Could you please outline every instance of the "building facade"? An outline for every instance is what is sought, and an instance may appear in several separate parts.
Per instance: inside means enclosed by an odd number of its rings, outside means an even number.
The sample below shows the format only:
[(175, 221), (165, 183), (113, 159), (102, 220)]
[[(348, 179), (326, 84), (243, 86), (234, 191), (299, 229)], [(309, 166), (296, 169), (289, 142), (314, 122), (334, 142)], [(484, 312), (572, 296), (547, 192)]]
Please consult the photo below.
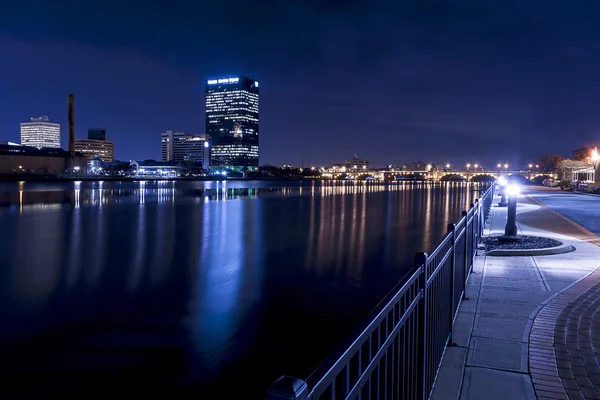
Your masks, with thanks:
[(88, 131), (88, 139), (106, 141), (106, 129), (104, 128), (89, 128)]
[(32, 117), (29, 122), (24, 122), (20, 124), (20, 129), (21, 145), (26, 146), (45, 148), (60, 148), (60, 124), (51, 122), (47, 116), (42, 116), (40, 117)]
[(368, 169), (369, 167), (369, 161), (360, 158), (355, 154), (353, 158), (350, 160), (346, 160), (344, 164), (345, 164), (346, 168), (351, 169)]
[(89, 160), (97, 158), (104, 162), (112, 162), (114, 159), (114, 143), (109, 141), (104, 140), (84, 139), (76, 139), (74, 142), (74, 147), (75, 151), (80, 153), (84, 156)]
[(211, 161), (212, 169), (229, 169), (239, 171), (253, 171), (258, 169), (259, 161), (259, 82), (243, 76), (230, 78), (213, 79), (206, 81), (206, 133), (212, 138)]
[(170, 130), (161, 133), (161, 161), (186, 161), (201, 162), (205, 170), (210, 168), (211, 139), (209, 135), (203, 134), (193, 134), (185, 132), (181, 132)]
[(30, 146), (10, 145), (6, 145), (0, 144), (0, 175), (38, 174), (51, 175), (63, 175), (67, 170), (70, 167), (78, 171), (85, 171), (86, 163), (86, 159), (78, 154), (71, 158), (69, 152), (60, 148), (38, 148)]

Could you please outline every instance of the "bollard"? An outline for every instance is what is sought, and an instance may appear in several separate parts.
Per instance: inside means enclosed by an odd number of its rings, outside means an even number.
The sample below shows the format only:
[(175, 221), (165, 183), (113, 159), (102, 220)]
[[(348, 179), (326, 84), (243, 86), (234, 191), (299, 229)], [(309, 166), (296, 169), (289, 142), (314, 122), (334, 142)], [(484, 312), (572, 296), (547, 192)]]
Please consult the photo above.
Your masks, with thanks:
[(497, 238), (502, 242), (516, 242), (520, 241), (520, 237), (518, 235), (518, 228), (516, 222), (517, 198), (517, 194), (511, 194), (508, 199), (507, 218), (507, 222), (505, 226), (505, 234)]
[(507, 202), (506, 194), (505, 193), (505, 189), (503, 188), (501, 192), (501, 199), (499, 203), (498, 202), (498, 207), (506, 207), (508, 203)]
[(306, 400), (308, 397), (308, 387), (305, 381), (297, 378), (286, 376), (282, 376), (267, 389), (267, 393), (266, 400)]

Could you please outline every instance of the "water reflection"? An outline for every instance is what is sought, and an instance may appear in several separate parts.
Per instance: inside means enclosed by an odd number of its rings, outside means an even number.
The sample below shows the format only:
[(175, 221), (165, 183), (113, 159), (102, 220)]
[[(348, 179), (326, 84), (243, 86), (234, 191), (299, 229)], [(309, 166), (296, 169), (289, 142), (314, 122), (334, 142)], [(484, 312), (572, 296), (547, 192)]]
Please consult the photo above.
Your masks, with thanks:
[[(217, 386), (225, 399), (241, 390), (252, 398), (261, 396), (265, 386), (282, 373), (303, 376), (309, 373), (411, 267), (412, 255), (419, 250), (428, 250), (476, 197), (472, 185), (457, 183), (438, 185), (407, 183), (386, 185), (355, 183), (310, 183), (303, 187), (242, 187), (226, 182), (214, 182), (201, 188), (184, 182), (78, 182), (58, 186), (20, 183), (0, 192), (0, 255), (0, 278), (0, 295), (5, 306), (0, 309), (0, 347), (6, 356), (0, 372), (20, 383), (16, 391), (27, 398), (50, 371), (60, 381), (77, 372), (88, 385), (82, 395), (97, 387), (116, 389), (100, 375), (109, 370), (117, 376), (143, 370), (147, 382), (155, 381), (202, 395)], [(54, 387), (55, 393), (41, 391), (46, 397), (76, 389), (67, 384)], [(249, 386), (238, 387), (230, 382), (244, 380), (250, 373), (258, 375)], [(81, 364), (89, 366), (90, 372), (78, 371)], [(165, 348), (177, 357), (165, 359)]]

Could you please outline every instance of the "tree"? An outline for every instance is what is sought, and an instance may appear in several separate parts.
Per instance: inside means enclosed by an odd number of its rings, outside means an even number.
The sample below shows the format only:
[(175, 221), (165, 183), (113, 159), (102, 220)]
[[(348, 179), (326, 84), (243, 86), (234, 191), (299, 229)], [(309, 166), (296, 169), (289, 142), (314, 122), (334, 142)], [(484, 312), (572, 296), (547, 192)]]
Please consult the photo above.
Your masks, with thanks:
[(557, 165), (558, 174), (560, 179), (566, 181), (573, 181), (574, 175), (573, 177), (575, 171), (583, 169), (588, 168), (594, 164), (586, 161), (579, 161), (568, 159), (562, 159)]
[(564, 159), (562, 156), (558, 155), (542, 155), (537, 163), (540, 167), (542, 170), (549, 171), (554, 171), (558, 168), (558, 163), (562, 161)]

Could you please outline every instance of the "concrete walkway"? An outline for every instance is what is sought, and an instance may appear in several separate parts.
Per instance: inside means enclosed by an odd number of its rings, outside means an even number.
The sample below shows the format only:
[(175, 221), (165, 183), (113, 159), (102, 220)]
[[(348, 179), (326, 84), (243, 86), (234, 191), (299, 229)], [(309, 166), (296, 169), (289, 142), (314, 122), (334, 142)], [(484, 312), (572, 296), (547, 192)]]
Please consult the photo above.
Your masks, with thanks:
[[(518, 209), (521, 234), (550, 237), (574, 245), (577, 251), (560, 255), (525, 257), (497, 257), (478, 255), (466, 291), (467, 300), (463, 301), (456, 320), (453, 339), (457, 346), (447, 348), (432, 395), (432, 400), (459, 399), (463, 400), (530, 399), (600, 399), (600, 372), (594, 348), (600, 353), (600, 335), (594, 335), (596, 325), (600, 334), (600, 321), (594, 321), (600, 306), (600, 272), (593, 273), (600, 264), (600, 249), (597, 236), (538, 202), (532, 197), (522, 196)], [(503, 234), (506, 221), (506, 208), (498, 208), (496, 199), (485, 231), (486, 236)]]

